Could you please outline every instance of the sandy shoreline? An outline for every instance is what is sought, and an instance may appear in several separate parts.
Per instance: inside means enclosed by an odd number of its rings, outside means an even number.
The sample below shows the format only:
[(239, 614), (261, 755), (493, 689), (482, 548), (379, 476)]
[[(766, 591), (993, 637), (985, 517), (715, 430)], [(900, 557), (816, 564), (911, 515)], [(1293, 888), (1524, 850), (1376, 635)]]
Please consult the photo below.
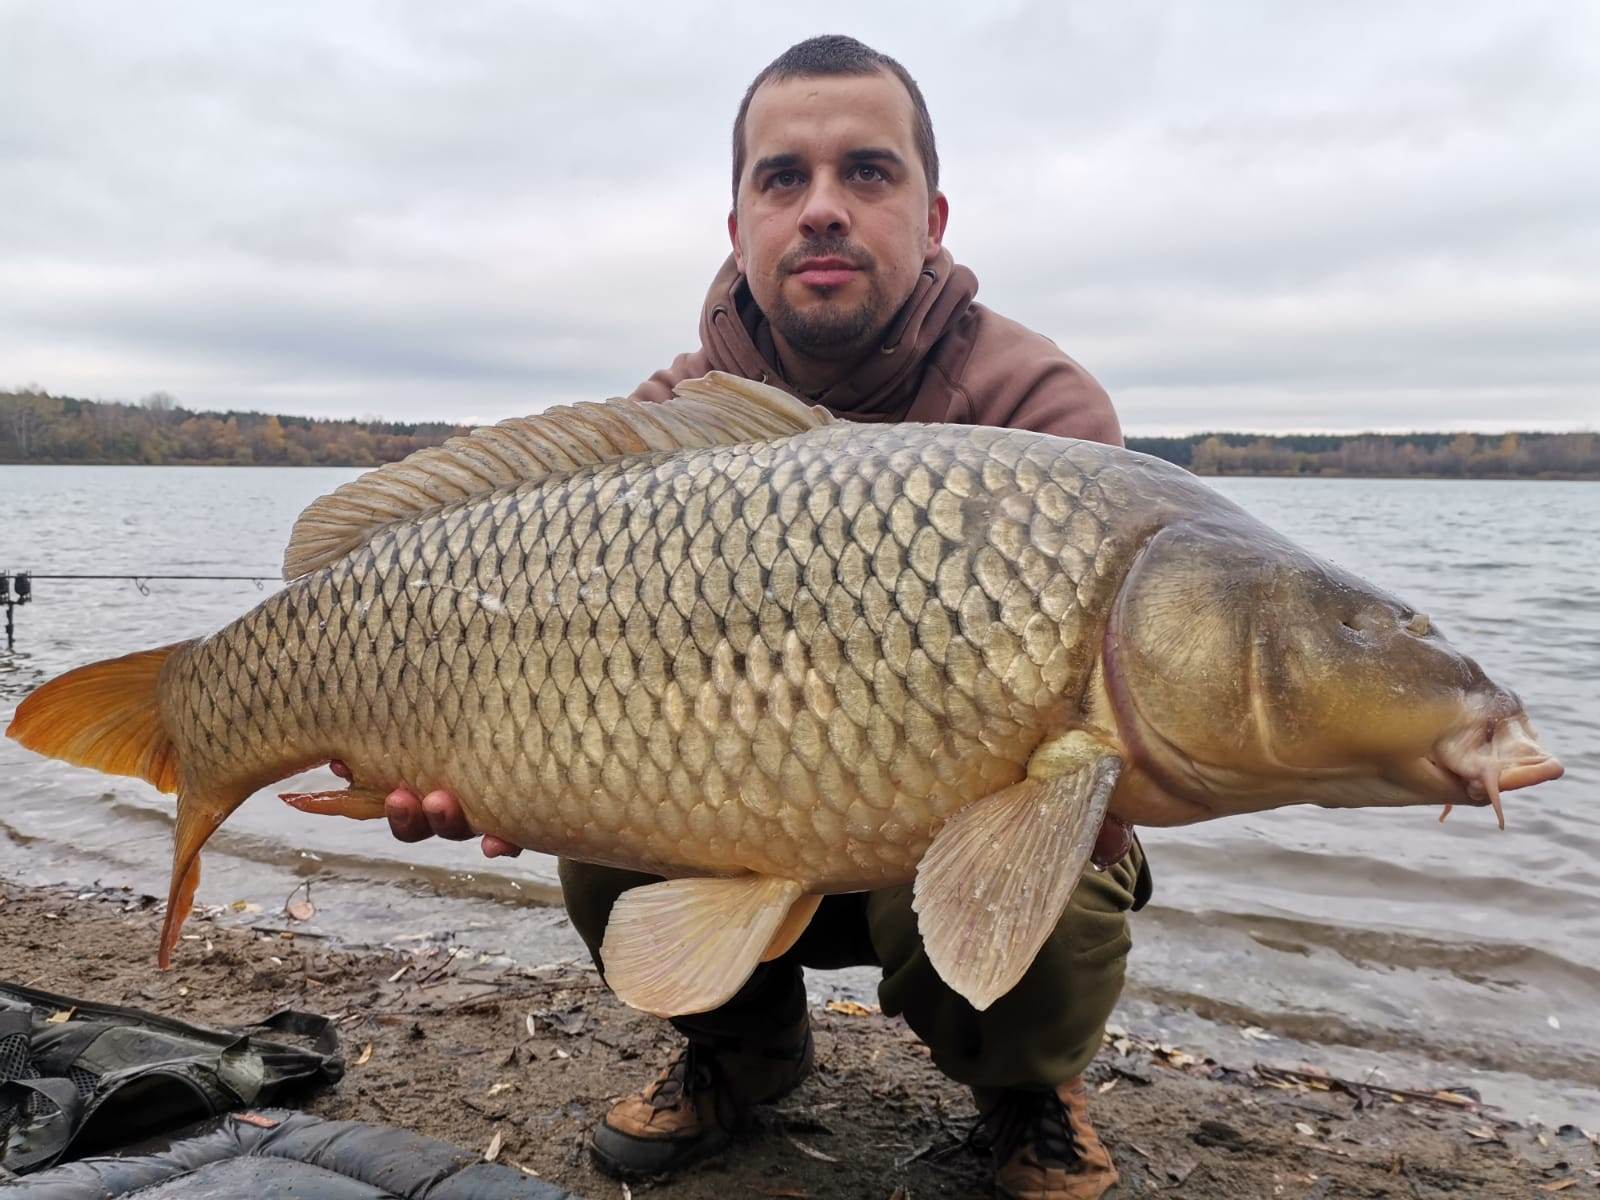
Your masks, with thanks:
[[(340, 1084), (294, 1102), (319, 1115), (400, 1125), (468, 1147), (485, 1148), (499, 1134), (501, 1157), (583, 1196), (620, 1196), (621, 1187), (592, 1169), (582, 1149), (584, 1133), (615, 1096), (642, 1083), (676, 1044), (670, 1027), (618, 1005), (591, 970), (569, 965), (509, 969), (431, 947), (419, 952), (339, 950), (302, 932), (226, 927), (202, 914), (189, 923), (172, 972), (154, 969), (158, 904), (133, 892), (0, 885), (0, 978), (88, 999), (130, 1004), (200, 1023), (241, 1026), (288, 1005), (336, 1017), (348, 1072)], [(1581, 1130), (1526, 1127), (1461, 1095), (1348, 1088), (1304, 1063), (1205, 1060), (1116, 1029), (1090, 1072), (1097, 1125), (1114, 1150), (1127, 1196), (1240, 1197), (1459, 1196), (1516, 1197), (1600, 1193), (1600, 1146)], [(938, 1073), (904, 1023), (845, 1005), (815, 1011), (819, 1069), (799, 1091), (769, 1111), (732, 1152), (699, 1172), (647, 1188), (666, 1200), (766, 1196), (792, 1199), (987, 1196), (985, 1161), (966, 1137), (974, 1116), (968, 1093)]]

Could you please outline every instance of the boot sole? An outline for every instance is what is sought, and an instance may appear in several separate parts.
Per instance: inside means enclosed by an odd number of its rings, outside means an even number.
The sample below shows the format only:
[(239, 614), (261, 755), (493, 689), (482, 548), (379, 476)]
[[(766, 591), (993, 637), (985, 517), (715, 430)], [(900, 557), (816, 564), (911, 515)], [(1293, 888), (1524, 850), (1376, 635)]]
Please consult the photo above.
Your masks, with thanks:
[[(1123, 1190), (1121, 1178), (1100, 1194), (1099, 1200), (1117, 1200), (1121, 1197), (1128, 1194)], [(992, 1186), (993, 1200), (1017, 1200), (1015, 1194), (1001, 1188), (997, 1183)]]
[[(606, 1151), (592, 1135), (587, 1139), (590, 1158), (598, 1169), (609, 1177), (630, 1182), (641, 1182), (666, 1178), (689, 1168), (702, 1165), (724, 1152), (732, 1145), (732, 1135), (710, 1138), (698, 1143), (679, 1143), (683, 1148), (680, 1154), (666, 1156), (659, 1165), (643, 1166)], [(661, 1145), (630, 1139), (642, 1148), (657, 1149)]]
[[(613, 1129), (603, 1122), (592, 1130), (586, 1140), (591, 1159), (599, 1170), (610, 1177), (631, 1182), (639, 1182), (662, 1179), (691, 1167), (699, 1166), (727, 1150), (738, 1133), (748, 1131), (749, 1117), (748, 1111), (738, 1131), (719, 1130), (698, 1141), (653, 1141), (637, 1138)], [(773, 1104), (789, 1095), (800, 1087), (814, 1070), (814, 1042), (808, 1026), (805, 1042), (796, 1076), (771, 1094), (750, 1102), (752, 1108)], [(669, 1152), (660, 1166), (641, 1166), (603, 1148), (601, 1138), (615, 1140), (630, 1149), (636, 1147), (647, 1157), (654, 1151), (665, 1149)], [(675, 1145), (685, 1147), (680, 1156), (673, 1156), (670, 1152)]]

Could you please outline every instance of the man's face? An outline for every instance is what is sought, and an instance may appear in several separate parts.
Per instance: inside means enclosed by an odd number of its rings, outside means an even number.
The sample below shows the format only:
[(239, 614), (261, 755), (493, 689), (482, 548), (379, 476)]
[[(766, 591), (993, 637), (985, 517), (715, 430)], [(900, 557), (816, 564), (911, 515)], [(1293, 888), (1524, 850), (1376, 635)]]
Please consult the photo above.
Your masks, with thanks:
[(938, 254), (948, 210), (943, 195), (929, 196), (922, 162), (914, 146), (912, 100), (898, 79), (885, 72), (869, 76), (798, 78), (762, 85), (752, 98), (746, 117), (744, 166), (736, 205), (728, 220), (736, 263), (747, 278), (756, 301), (789, 348), (817, 359), (851, 359), (875, 341), (910, 294), (923, 265)]

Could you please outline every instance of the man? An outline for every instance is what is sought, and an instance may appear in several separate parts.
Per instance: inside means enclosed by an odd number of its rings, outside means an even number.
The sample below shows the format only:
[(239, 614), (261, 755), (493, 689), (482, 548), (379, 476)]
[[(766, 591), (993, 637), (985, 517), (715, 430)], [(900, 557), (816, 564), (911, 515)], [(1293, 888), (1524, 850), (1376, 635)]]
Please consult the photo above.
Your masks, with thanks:
[[(847, 37), (802, 41), (774, 61), (750, 84), (734, 126), (731, 256), (713, 281), (700, 321), (702, 347), (648, 378), (633, 395), (663, 401), (675, 383), (716, 369), (780, 385), (851, 420), (982, 423), (1121, 444), (1119, 424), (1104, 390), (1049, 341), (973, 302), (977, 280), (942, 247), (949, 206), (940, 191), (933, 128), (919, 88), (899, 64)], [(826, 898), (806, 933), (785, 956), (761, 966), (734, 999), (715, 1011), (673, 1020), (688, 1042), (649, 1086), (616, 1104), (593, 1133), (590, 1149), (597, 1164), (614, 1175), (641, 1176), (681, 1169), (724, 1147), (756, 1104), (774, 1101), (798, 1085), (812, 1066), (812, 1043), (801, 967), (882, 966), (882, 1010), (904, 1016), (945, 1074), (971, 1087), (989, 1132), (1001, 1196), (1098, 1198), (1118, 1180), (1113, 1164), (1089, 1123), (1082, 1080), (1120, 991), (1129, 940), (1125, 913), (1148, 899), (1150, 883), (1141, 850), (1122, 826), (1104, 830), (1095, 858), (1105, 869), (1087, 871), (1055, 932), (1017, 988), (980, 1014), (942, 982), (922, 952), (908, 887)], [(597, 962), (608, 913), (623, 890), (655, 881), (648, 875), (563, 860), (560, 875), (568, 911)], [(474, 836), (450, 795), (395, 792), (387, 805), (392, 831), (400, 840)], [(519, 852), (498, 838), (483, 839), (488, 856)]]

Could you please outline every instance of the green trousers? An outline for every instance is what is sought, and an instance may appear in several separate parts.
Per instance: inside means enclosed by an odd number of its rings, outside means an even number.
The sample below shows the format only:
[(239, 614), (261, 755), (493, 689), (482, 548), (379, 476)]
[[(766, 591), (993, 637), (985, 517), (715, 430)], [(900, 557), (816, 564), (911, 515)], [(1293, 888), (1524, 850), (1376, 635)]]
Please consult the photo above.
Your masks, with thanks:
[[(917, 931), (910, 886), (825, 897), (807, 930), (784, 956), (759, 966), (742, 989), (724, 1005), (712, 1011), (673, 1019), (673, 1025), (695, 1041), (776, 1041), (800, 1025), (808, 1009), (801, 968), (826, 969), (870, 965), (883, 969), (878, 998), (886, 1015), (902, 1015), (931, 1051), (935, 1065), (956, 1082), (981, 1088), (1051, 1088), (1082, 1073), (1100, 1047), (1104, 1029), (1120, 994), (1131, 941), (1126, 914), (1147, 902), (1152, 885), (1142, 849), (1137, 843), (1121, 862), (1103, 871), (1087, 868), (1055, 930), (1019, 984), (981, 1013), (941, 981), (928, 959)], [(568, 914), (603, 975), (600, 949), (611, 907), (624, 890), (658, 881), (658, 876), (561, 859), (559, 872)]]

